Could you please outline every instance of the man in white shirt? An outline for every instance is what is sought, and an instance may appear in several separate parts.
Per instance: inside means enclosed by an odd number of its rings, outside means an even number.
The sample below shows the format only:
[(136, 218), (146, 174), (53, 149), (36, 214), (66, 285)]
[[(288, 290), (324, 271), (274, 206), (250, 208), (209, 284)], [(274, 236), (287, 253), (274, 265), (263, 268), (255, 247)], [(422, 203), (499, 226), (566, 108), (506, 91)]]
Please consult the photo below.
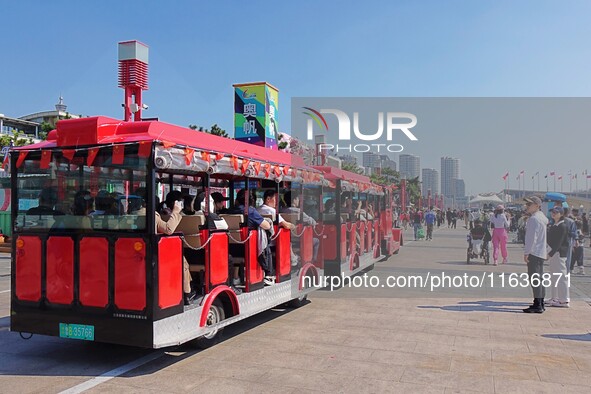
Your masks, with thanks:
[[(257, 210), (261, 215), (272, 215), (273, 219), (277, 215), (275, 206), (277, 202), (277, 191), (270, 189), (264, 192), (263, 200), (263, 204), (258, 207)], [(278, 221), (278, 225), (288, 230), (292, 230), (296, 226), (286, 221), (279, 214)]]
[(527, 264), (530, 283), (533, 291), (534, 299), (533, 305), (523, 310), (526, 313), (544, 313), (544, 304), (545, 288), (542, 284), (543, 278), (543, 266), (544, 262), (547, 258), (547, 231), (548, 219), (540, 210), (542, 203), (541, 199), (536, 196), (525, 197), (527, 211), (531, 216), (527, 221), (526, 226), (524, 256), (524, 260)]
[[(257, 210), (261, 215), (271, 215), (275, 219), (277, 215), (276, 209), (277, 203), (277, 191), (270, 189), (264, 192), (263, 199), (263, 204), (258, 207)], [(279, 213), (278, 220), (278, 224), (279, 226), (291, 231), (291, 230), (295, 229), (295, 225), (284, 220), (284, 219)], [(290, 257), (292, 266), (297, 266), (299, 259), (294, 253), (290, 246)], [(270, 242), (270, 246), (274, 246), (275, 242), (274, 240)]]

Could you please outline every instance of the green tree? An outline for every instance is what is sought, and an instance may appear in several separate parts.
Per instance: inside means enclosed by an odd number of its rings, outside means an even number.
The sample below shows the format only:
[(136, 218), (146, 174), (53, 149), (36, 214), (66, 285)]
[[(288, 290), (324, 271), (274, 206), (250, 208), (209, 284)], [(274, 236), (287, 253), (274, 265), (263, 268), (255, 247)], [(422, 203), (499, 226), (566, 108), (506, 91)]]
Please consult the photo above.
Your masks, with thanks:
[(342, 169), (346, 171), (347, 171), (359, 174), (363, 174), (364, 170), (357, 165), (358, 164), (352, 163), (342, 163), (341, 168)]
[(229, 136), (226, 131), (222, 129), (216, 124), (215, 124), (211, 126), (210, 130), (208, 130), (209, 133), (215, 135), (227, 138), (229, 138)]
[(217, 124), (212, 125), (210, 129), (208, 130), (201, 128), (198, 126), (193, 124), (189, 124), (188, 127), (193, 130), (196, 130), (223, 137), (228, 138), (230, 138), (226, 131), (218, 126)]
[(24, 146), (33, 143), (32, 138), (28, 137), (22, 137), (26, 134), (24, 132), (19, 130), (12, 133), (12, 135), (8, 135), (8, 134), (0, 136), (0, 144), (2, 147), (9, 146)]
[(409, 198), (409, 202), (411, 202), (416, 205), (418, 204), (419, 199), (421, 195), (421, 182), (419, 181), (419, 177), (414, 177), (416, 178), (411, 178), (406, 180), (406, 188)]

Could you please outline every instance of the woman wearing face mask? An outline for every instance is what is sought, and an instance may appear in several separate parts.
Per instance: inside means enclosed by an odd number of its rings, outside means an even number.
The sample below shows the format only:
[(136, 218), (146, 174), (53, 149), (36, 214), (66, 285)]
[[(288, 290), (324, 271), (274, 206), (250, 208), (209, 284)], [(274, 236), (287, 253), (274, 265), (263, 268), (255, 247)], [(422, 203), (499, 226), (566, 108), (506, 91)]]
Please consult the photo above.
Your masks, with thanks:
[(555, 223), (548, 229), (547, 242), (551, 249), (548, 254), (549, 258), (549, 266), (552, 280), (551, 287), (551, 299), (545, 301), (545, 305), (556, 307), (569, 307), (569, 291), (566, 262), (569, 245), (568, 234), (566, 225), (564, 221), (564, 212), (563, 208), (559, 206), (555, 206), (551, 211), (551, 217)]

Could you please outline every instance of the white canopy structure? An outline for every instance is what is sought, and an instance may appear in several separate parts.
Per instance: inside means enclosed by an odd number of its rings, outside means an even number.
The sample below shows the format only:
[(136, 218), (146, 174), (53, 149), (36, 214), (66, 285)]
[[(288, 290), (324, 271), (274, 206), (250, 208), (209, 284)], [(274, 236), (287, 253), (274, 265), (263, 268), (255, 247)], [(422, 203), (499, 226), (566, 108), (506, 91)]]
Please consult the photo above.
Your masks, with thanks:
[(492, 193), (491, 194), (479, 195), (477, 195), (477, 196), (468, 202), (471, 204), (483, 204), (487, 203), (498, 204), (502, 204), (503, 202), (496, 194)]

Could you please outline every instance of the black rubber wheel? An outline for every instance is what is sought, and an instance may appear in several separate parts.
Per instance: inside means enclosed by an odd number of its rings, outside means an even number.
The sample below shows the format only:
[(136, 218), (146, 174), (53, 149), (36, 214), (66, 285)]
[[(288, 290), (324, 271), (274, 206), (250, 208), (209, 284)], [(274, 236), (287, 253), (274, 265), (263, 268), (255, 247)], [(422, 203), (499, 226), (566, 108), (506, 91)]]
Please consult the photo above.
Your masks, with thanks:
[(466, 260), (467, 264), (470, 264), (471, 258), (471, 253), (469, 249), (467, 252), (467, 256)]
[(490, 262), (490, 258), (488, 250), (485, 250), (484, 253), (484, 259), (485, 265), (488, 265)]
[(287, 303), (287, 306), (291, 308), (298, 308), (302, 306), (307, 303), (307, 295), (303, 295), (302, 297), (296, 298), (292, 300)]
[[(208, 313), (206, 324), (208, 326), (218, 323), (225, 319), (225, 315), (223, 306), (220, 300), (216, 299), (212, 304)], [(223, 327), (205, 336), (198, 338), (194, 340), (194, 345), (201, 349), (206, 349), (213, 346), (219, 342), (223, 332)]]

